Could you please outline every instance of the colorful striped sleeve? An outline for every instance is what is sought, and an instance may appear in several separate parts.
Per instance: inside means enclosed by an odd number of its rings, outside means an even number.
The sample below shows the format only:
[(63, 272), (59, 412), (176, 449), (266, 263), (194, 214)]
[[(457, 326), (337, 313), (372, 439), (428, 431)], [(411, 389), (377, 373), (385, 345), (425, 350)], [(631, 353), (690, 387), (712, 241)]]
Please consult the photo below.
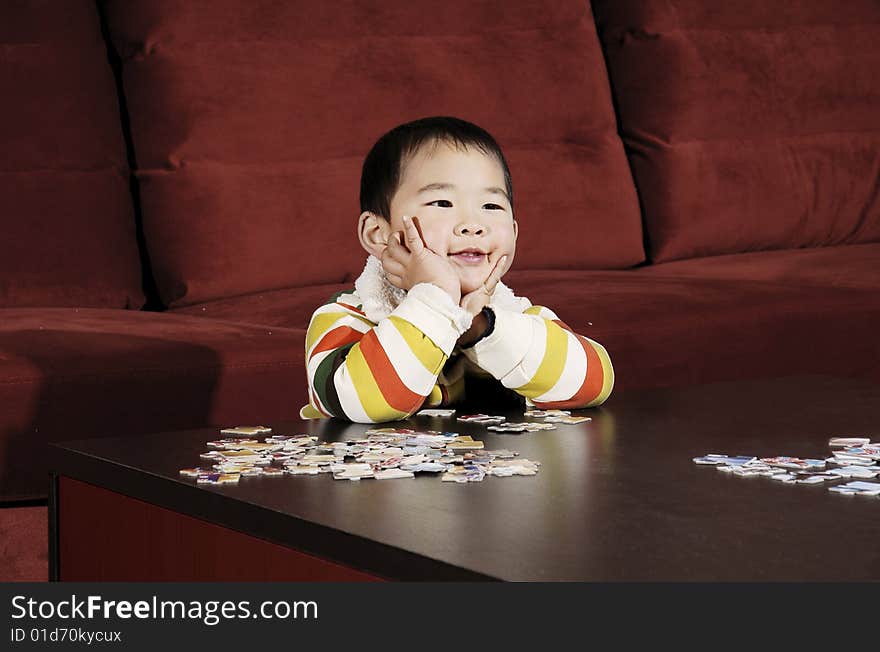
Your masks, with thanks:
[(362, 423), (376, 423), (406, 418), (419, 409), (435, 387), (436, 381), (458, 338), (470, 326), (471, 316), (457, 305), (445, 291), (431, 284), (420, 284), (413, 287), (395, 310), (377, 324), (372, 323), (357, 307), (336, 301), (322, 306), (313, 314), (306, 336), (306, 362), (310, 402), (300, 413), (305, 418), (334, 416)]
[(490, 335), (464, 353), (470, 360), (538, 407), (575, 409), (598, 406), (608, 398), (614, 385), (614, 373), (609, 355), (601, 344), (576, 333), (549, 308), (533, 305), (521, 313), (493, 307), (496, 314), (495, 327)]

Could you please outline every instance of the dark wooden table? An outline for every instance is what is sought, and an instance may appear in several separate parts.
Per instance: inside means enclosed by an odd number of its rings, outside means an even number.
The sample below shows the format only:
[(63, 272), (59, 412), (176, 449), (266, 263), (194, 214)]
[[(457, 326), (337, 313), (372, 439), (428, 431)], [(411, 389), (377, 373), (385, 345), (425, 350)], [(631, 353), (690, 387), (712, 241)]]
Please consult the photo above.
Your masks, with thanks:
[[(196, 465), (207, 440), (218, 436), (214, 429), (70, 442), (54, 445), (50, 529), (51, 577), (64, 580), (283, 580), (317, 579), (482, 580), (880, 580), (880, 498), (832, 494), (825, 485), (787, 485), (762, 477), (735, 477), (692, 463), (692, 457), (710, 453), (827, 457), (830, 436), (863, 434), (880, 440), (880, 386), (816, 375), (616, 394), (602, 408), (580, 411), (594, 420), (545, 432), (501, 435), (449, 419), (416, 418), (399, 424), (475, 435), (488, 449), (509, 448), (543, 464), (537, 477), (486, 478), (482, 483), (444, 483), (429, 473), (402, 480), (334, 481), (329, 475), (242, 479), (236, 486), (205, 487), (180, 477), (179, 468)], [(370, 425), (325, 421), (267, 424), (284, 434), (306, 432), (328, 441), (356, 438)]]

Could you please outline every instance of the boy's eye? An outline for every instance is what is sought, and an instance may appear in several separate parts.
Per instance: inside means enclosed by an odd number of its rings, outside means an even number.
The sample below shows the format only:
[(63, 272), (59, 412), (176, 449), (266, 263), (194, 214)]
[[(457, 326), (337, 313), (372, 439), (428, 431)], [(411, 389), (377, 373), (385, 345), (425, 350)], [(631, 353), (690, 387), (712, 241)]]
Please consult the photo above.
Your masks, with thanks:
[(489, 203), (484, 205), (483, 208), (487, 208), (491, 210), (504, 210), (502, 206), (493, 203)]
[(431, 202), (428, 203), (428, 205), (433, 205), (441, 202), (444, 204), (440, 207), (452, 207), (452, 203), (448, 200), (443, 199), (439, 200), (435, 200)]

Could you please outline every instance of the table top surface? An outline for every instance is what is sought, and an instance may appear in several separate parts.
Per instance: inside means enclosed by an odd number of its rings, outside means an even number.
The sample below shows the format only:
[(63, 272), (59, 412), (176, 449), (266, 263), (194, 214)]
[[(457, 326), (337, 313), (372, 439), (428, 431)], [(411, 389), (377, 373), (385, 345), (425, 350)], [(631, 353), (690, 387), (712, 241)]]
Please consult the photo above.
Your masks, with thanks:
[[(482, 483), (443, 483), (436, 474), (418, 474), (415, 479), (339, 481), (329, 476), (243, 477), (238, 485), (204, 486), (179, 476), (179, 469), (198, 465), (207, 440), (219, 438), (217, 428), (64, 442), (53, 446), (52, 471), (346, 564), (381, 576), (398, 579), (607, 580), (880, 580), (880, 497), (847, 496), (830, 493), (826, 485), (789, 485), (763, 477), (737, 477), (694, 464), (692, 458), (709, 453), (829, 457), (828, 438), (860, 435), (880, 439), (880, 386), (823, 375), (712, 384), (686, 388), (644, 390), (614, 394), (603, 407), (575, 412), (593, 417), (591, 422), (531, 433), (505, 434), (450, 419), (415, 417), (394, 426), (460, 432), (484, 441), (486, 450), (508, 448), (542, 465), (534, 477), (486, 478)], [(309, 433), (324, 441), (355, 439), (372, 426), (332, 420), (264, 424), (281, 434)], [(523, 421), (522, 411), (506, 409), (509, 420)]]

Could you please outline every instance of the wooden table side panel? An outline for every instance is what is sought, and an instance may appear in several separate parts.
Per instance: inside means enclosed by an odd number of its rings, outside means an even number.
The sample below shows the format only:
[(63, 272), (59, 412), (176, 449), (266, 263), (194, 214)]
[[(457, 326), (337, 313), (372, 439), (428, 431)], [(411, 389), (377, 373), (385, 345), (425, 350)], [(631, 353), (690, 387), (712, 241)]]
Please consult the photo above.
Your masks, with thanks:
[(65, 581), (385, 581), (377, 576), (139, 500), (71, 478), (60, 476), (58, 492), (58, 539), (60, 580)]

